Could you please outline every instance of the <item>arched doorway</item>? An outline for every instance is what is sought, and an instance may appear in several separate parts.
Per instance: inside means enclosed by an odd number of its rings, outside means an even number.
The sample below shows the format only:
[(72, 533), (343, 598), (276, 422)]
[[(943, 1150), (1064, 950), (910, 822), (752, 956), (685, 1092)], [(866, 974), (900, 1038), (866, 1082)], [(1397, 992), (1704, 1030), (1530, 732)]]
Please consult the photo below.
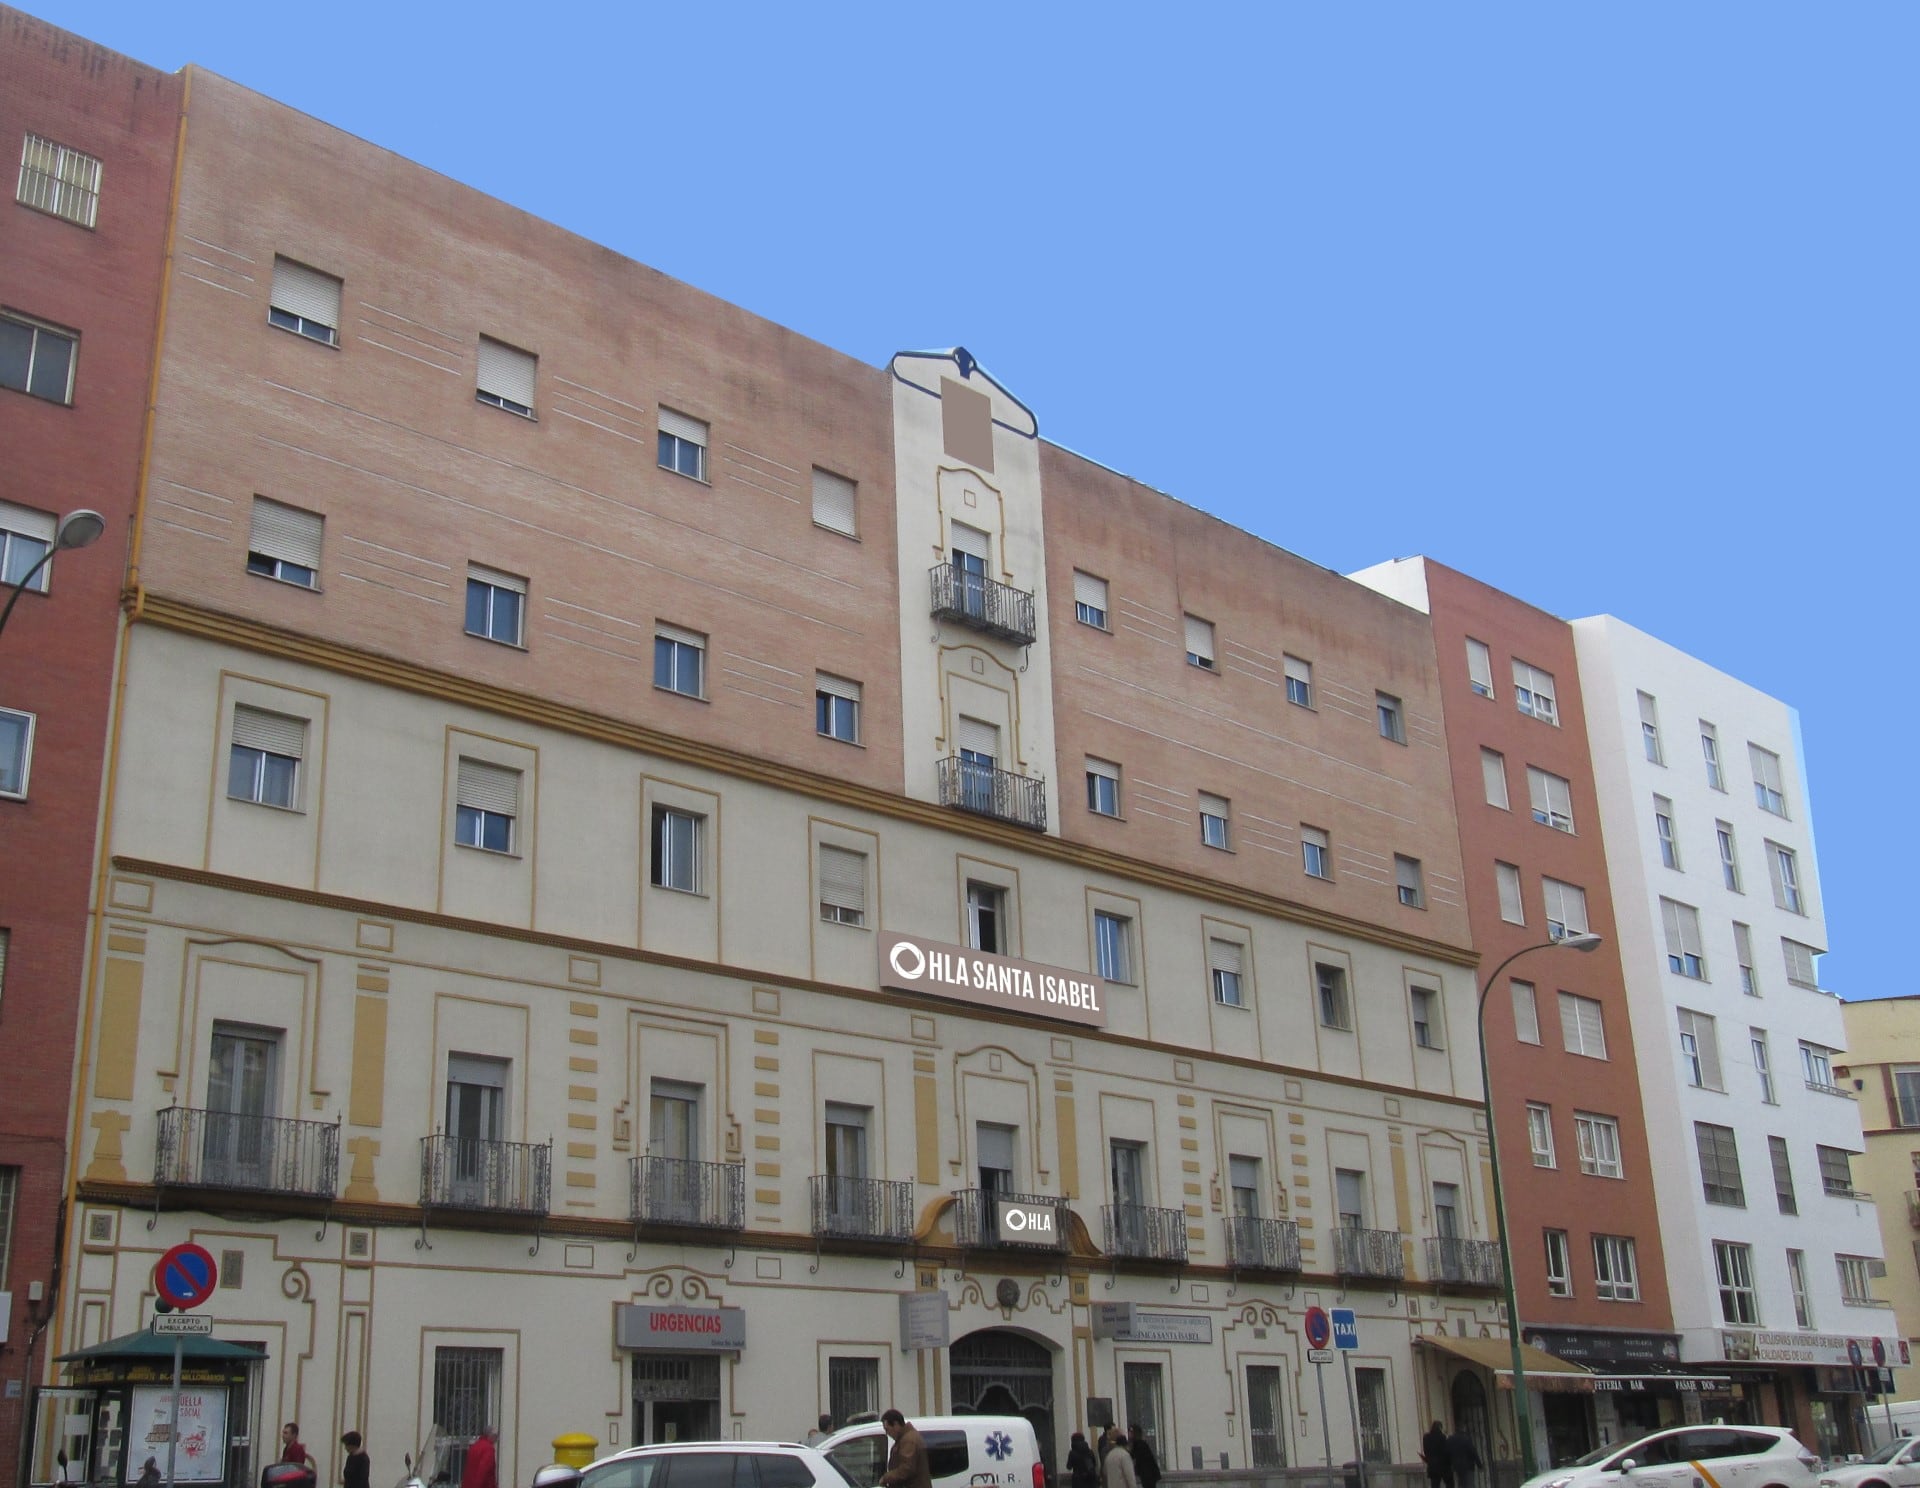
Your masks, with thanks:
[(949, 1350), (951, 1400), (955, 1414), (1020, 1415), (1032, 1422), (1050, 1481), (1055, 1473), (1053, 1352), (1045, 1345), (1012, 1330), (990, 1329), (974, 1333), (953, 1342)]
[(1450, 1393), (1453, 1429), (1465, 1431), (1473, 1441), (1483, 1464), (1490, 1470), (1494, 1458), (1490, 1436), (1486, 1393), (1484, 1385), (1476, 1373), (1464, 1369), (1453, 1376)]

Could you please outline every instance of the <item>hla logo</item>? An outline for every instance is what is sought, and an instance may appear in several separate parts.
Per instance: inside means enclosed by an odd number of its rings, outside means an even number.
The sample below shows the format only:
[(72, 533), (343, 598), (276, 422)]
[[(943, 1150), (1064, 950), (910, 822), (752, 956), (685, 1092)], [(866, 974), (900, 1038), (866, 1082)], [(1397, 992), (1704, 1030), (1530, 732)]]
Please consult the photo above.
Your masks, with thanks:
[(1002, 1222), (1007, 1230), (1018, 1233), (1022, 1232), (1053, 1233), (1053, 1213), (1046, 1209), (1031, 1209), (1009, 1206), (1003, 1211)]

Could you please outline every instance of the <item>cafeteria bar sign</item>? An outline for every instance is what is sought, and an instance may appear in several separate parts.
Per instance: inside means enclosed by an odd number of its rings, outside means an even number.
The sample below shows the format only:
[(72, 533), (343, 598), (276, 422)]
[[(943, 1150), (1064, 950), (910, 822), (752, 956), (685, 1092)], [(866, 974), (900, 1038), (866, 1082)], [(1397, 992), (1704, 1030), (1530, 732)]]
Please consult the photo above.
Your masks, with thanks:
[(879, 978), (881, 986), (1105, 1028), (1104, 984), (1094, 976), (894, 934), (882, 938), (879, 945)]

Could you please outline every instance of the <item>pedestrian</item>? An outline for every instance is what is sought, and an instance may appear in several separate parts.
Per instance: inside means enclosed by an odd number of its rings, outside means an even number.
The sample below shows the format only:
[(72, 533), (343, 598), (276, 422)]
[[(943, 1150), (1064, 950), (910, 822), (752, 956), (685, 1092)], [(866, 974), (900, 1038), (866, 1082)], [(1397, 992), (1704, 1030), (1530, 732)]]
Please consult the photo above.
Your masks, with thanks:
[(1123, 1433), (1116, 1424), (1106, 1429), (1107, 1449), (1102, 1460), (1103, 1488), (1139, 1488), (1138, 1477)]
[(56, 1459), (57, 1468), (55, 1482), (62, 1485), (77, 1483), (83, 1480), (76, 1466), (71, 1464), (63, 1448), (57, 1452)]
[(462, 1470), (460, 1488), (498, 1488), (497, 1467), (496, 1428), (490, 1424), (483, 1427), (468, 1450)]
[(1134, 1465), (1139, 1488), (1157, 1488), (1161, 1475), (1161, 1469), (1152, 1445), (1137, 1423), (1130, 1426), (1128, 1440), (1128, 1450)]
[(923, 1438), (898, 1409), (890, 1408), (881, 1416), (883, 1428), (892, 1443), (886, 1468), (880, 1479), (881, 1488), (932, 1488), (929, 1462)]
[(1420, 1454), (1425, 1465), (1426, 1477), (1431, 1488), (1454, 1488), (1447, 1435), (1441, 1422), (1436, 1418), (1422, 1439)]
[(363, 1439), (360, 1433), (350, 1429), (340, 1439), (347, 1453), (342, 1474), (343, 1488), (370, 1488), (370, 1457), (363, 1449)]
[(1083, 1432), (1076, 1431), (1071, 1434), (1069, 1452), (1066, 1464), (1069, 1475), (1069, 1488), (1100, 1488), (1100, 1465)]
[(155, 1457), (150, 1455), (146, 1458), (136, 1484), (136, 1488), (159, 1488), (162, 1478)]
[(821, 1413), (817, 1419), (817, 1426), (806, 1434), (805, 1444), (809, 1446), (817, 1446), (832, 1430), (832, 1416), (828, 1413)]
[(1475, 1475), (1484, 1464), (1474, 1439), (1463, 1422), (1457, 1422), (1455, 1430), (1447, 1442), (1450, 1464), (1456, 1488), (1475, 1488)]
[(283, 1449), (279, 1460), (284, 1463), (291, 1463), (307, 1466), (315, 1465), (313, 1459), (300, 1439), (298, 1422), (289, 1421), (283, 1425), (281, 1436), (283, 1444)]

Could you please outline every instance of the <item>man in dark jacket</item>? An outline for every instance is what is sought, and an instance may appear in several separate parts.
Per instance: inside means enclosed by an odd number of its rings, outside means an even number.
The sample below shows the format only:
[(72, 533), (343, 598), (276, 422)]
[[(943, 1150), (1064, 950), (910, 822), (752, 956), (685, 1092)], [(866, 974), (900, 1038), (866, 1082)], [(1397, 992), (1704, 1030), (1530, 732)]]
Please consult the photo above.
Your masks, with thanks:
[(1429, 1488), (1454, 1488), (1447, 1436), (1441, 1421), (1435, 1419), (1422, 1439), (1421, 1452)]
[(1449, 1461), (1456, 1488), (1475, 1488), (1476, 1474), (1483, 1464), (1474, 1439), (1462, 1423), (1456, 1422), (1456, 1429), (1447, 1439)]
[(1152, 1446), (1137, 1423), (1129, 1427), (1128, 1450), (1133, 1461), (1140, 1488), (1156, 1488), (1161, 1476), (1161, 1469)]
[(929, 1462), (923, 1438), (898, 1409), (888, 1409), (881, 1417), (883, 1428), (892, 1442), (886, 1469), (880, 1480), (882, 1488), (932, 1488)]

